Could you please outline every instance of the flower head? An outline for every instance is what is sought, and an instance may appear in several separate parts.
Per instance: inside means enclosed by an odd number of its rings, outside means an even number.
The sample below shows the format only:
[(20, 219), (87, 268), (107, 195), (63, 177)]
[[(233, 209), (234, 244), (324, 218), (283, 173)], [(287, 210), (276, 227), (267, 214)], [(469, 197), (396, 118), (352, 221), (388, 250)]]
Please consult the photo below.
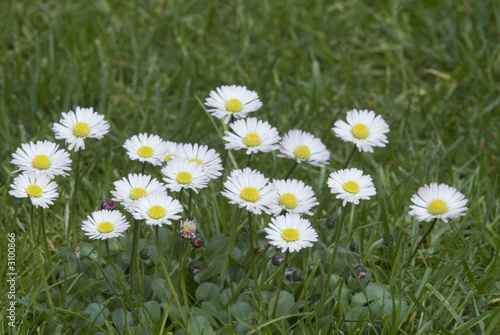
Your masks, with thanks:
[(268, 178), (265, 178), (263, 174), (255, 170), (249, 170), (246, 169), (235, 175), (231, 174), (224, 183), (225, 190), (221, 192), (222, 195), (229, 199), (231, 204), (236, 204), (241, 208), (245, 208), (252, 213), (260, 215), (263, 211), (269, 214), (270, 212), (269, 207), (277, 194), (277, 190), (273, 184), (268, 184)]
[(108, 122), (104, 120), (104, 116), (93, 111), (93, 108), (84, 108), (76, 107), (75, 113), (71, 110), (67, 113), (63, 113), (59, 123), (54, 123), (52, 130), (54, 131), (56, 139), (65, 139), (69, 150), (73, 150), (85, 149), (85, 138), (91, 138), (102, 139), (104, 135), (109, 132), (110, 126)]
[(111, 192), (114, 197), (112, 200), (120, 202), (128, 210), (133, 210), (133, 207), (136, 201), (143, 197), (156, 192), (167, 193), (167, 189), (166, 185), (148, 175), (136, 174), (129, 174), (127, 178), (125, 177), (118, 181), (114, 182), (115, 190)]
[(164, 158), (168, 150), (167, 145), (158, 135), (148, 135), (146, 132), (141, 134), (132, 136), (131, 138), (126, 140), (123, 146), (127, 151), (128, 155), (131, 160), (138, 160), (141, 162), (148, 162), (154, 165), (160, 165)]
[(330, 154), (320, 139), (315, 137), (311, 134), (297, 129), (293, 129), (284, 135), (280, 143), (280, 149), (281, 154), (276, 155), (279, 157), (294, 159), (299, 163), (305, 161), (315, 166), (321, 167), (328, 164)]
[(161, 164), (165, 164), (169, 162), (173, 159), (180, 156), (180, 153), (179, 153), (182, 149), (183, 144), (173, 142), (169, 141), (165, 141), (166, 145), (166, 150), (165, 155), (161, 160)]
[(205, 145), (191, 144), (183, 144), (179, 150), (179, 156), (186, 158), (191, 162), (197, 162), (197, 164), (201, 166), (207, 177), (211, 179), (214, 179), (221, 175), (221, 170), (223, 170), (222, 163), (220, 156), (214, 149), (210, 149)]
[(53, 205), (53, 200), (58, 197), (57, 184), (50, 179), (47, 175), (41, 174), (38, 175), (32, 171), (27, 173), (19, 175), (14, 179), (13, 184), (10, 185), (12, 189), (9, 193), (15, 197), (20, 198), (24, 198), (29, 197), (33, 205), (36, 207), (48, 208), (48, 205)]
[(415, 204), (410, 206), (411, 210), (408, 215), (415, 217), (417, 221), (429, 221), (435, 218), (443, 220), (446, 223), (449, 219), (453, 219), (465, 215), (467, 199), (465, 199), (465, 196), (454, 188), (444, 184), (431, 183), (430, 185), (425, 185), (419, 188), (418, 192), (412, 196), (411, 201)]
[(220, 119), (225, 118), (224, 122), (227, 124), (232, 115), (238, 118), (244, 118), (251, 112), (253, 112), (261, 108), (262, 104), (256, 92), (247, 90), (246, 87), (240, 86), (232, 85), (230, 86), (222, 86), (213, 91), (210, 92), (210, 96), (205, 100), (205, 105), (209, 107), (208, 111), (214, 116)]
[(311, 208), (319, 204), (318, 203), (311, 186), (305, 185), (302, 181), (293, 179), (294, 180), (274, 180), (273, 183), (278, 191), (277, 197), (274, 200), (270, 208), (273, 214), (276, 215), (280, 214), (282, 210), (300, 214), (312, 215)]
[(186, 219), (180, 226), (180, 235), (184, 238), (188, 239), (192, 239), (196, 237), (196, 223), (195, 221)]
[(345, 142), (351, 142), (355, 143), (359, 151), (369, 152), (373, 152), (373, 147), (384, 147), (388, 141), (385, 134), (389, 131), (389, 127), (379, 114), (378, 116), (372, 111), (365, 110), (359, 111), (355, 109), (347, 112), (347, 123), (341, 120), (336, 121), (332, 130), (336, 136), (340, 138)]
[(37, 141), (36, 143), (30, 142), (21, 145), (12, 156), (14, 156), (10, 163), (17, 165), (19, 169), (14, 172), (22, 171), (25, 172), (34, 171), (37, 175), (41, 174), (45, 174), (51, 178), (58, 175), (65, 176), (69, 174), (64, 171), (69, 171), (70, 169), (71, 160), (67, 151), (63, 149), (58, 150), (59, 146), (53, 142), (47, 141)]
[(368, 200), (370, 196), (377, 194), (370, 175), (363, 175), (363, 171), (355, 168), (350, 169), (345, 169), (334, 172), (331, 173), (328, 181), (328, 185), (331, 189), (331, 193), (337, 194), (336, 199), (343, 199), (343, 206), (345, 206), (347, 202), (358, 204), (360, 199), (364, 200)]
[(312, 246), (313, 242), (317, 241), (318, 236), (315, 230), (311, 226), (309, 221), (300, 217), (300, 215), (295, 213), (287, 213), (286, 215), (282, 215), (271, 219), (272, 223), (269, 223), (268, 228), (265, 228), (267, 235), (266, 237), (271, 245), (281, 248), (282, 252), (288, 251), (293, 252), (298, 251), (303, 248)]
[(264, 121), (258, 120), (255, 118), (249, 118), (237, 120), (229, 125), (234, 133), (227, 131), (225, 131), (226, 136), (222, 137), (226, 141), (225, 150), (233, 150), (246, 149), (246, 154), (248, 155), (259, 152), (269, 152), (278, 148), (278, 142), (280, 138), (279, 134), (276, 128), (270, 126), (270, 124)]
[(144, 219), (148, 225), (156, 225), (161, 226), (164, 224), (171, 225), (171, 220), (177, 220), (181, 218), (181, 216), (177, 214), (183, 211), (182, 206), (178, 200), (173, 198), (162, 192), (155, 192), (157, 193), (152, 193), (145, 197), (141, 198), (135, 203), (133, 215), (135, 219), (141, 220)]
[(102, 239), (102, 240), (116, 237), (123, 236), (123, 232), (131, 225), (126, 220), (125, 216), (118, 211), (100, 210), (92, 213), (92, 215), (87, 217), (87, 220), (83, 221), (82, 228), (86, 233), (85, 234), (91, 239)]
[(186, 158), (177, 158), (172, 160), (165, 166), (161, 169), (161, 173), (165, 176), (163, 179), (166, 183), (166, 187), (173, 191), (180, 191), (182, 188), (191, 189), (197, 193), (199, 189), (207, 187), (209, 179), (203, 170), (203, 166), (196, 161), (191, 161)]

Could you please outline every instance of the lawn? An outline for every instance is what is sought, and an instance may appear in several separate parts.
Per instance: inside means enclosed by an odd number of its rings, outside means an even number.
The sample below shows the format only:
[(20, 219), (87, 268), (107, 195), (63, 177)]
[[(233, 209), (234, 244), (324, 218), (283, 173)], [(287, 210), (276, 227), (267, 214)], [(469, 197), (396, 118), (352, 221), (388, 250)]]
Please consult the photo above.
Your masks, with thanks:
[[(70, 1), (0, 1), (0, 188), (1, 250), (4, 260), (0, 266), (2, 300), (0, 332), (9, 334), (275, 334), (500, 334), (500, 139), (500, 7), (493, 0), (317, 1), (164, 1)], [(204, 145), (218, 152), (225, 170), (200, 191), (168, 191), (168, 195), (181, 202), (181, 218), (157, 229), (134, 217), (119, 203), (117, 208), (131, 225), (124, 235), (101, 242), (84, 235), (82, 224), (115, 189), (114, 183), (132, 173), (145, 173), (162, 182), (162, 167), (130, 159), (123, 144), (139, 133), (155, 134), (166, 141)], [(296, 252), (283, 252), (268, 244), (265, 228), (277, 215), (266, 213), (258, 214), (239, 208), (221, 193), (232, 171), (249, 166), (270, 179), (298, 179), (311, 187), (319, 203), (305, 216), (319, 236), (312, 246)], [(239, 85), (257, 93), (263, 107), (248, 115), (270, 123), (282, 137), (290, 130), (299, 129), (319, 138), (331, 155), (327, 165), (319, 166), (280, 157), (280, 150), (248, 156), (244, 150), (225, 150), (224, 132), (232, 129), (209, 112), (205, 102), (211, 92), (224, 85)], [(58, 196), (48, 208), (33, 208), (30, 201), (9, 195), (18, 172), (12, 154), (25, 143), (48, 140), (69, 151), (72, 162), (68, 177), (56, 176)], [(451, 186), (467, 198), (465, 215), (445, 221), (419, 221), (409, 214), (412, 196), (422, 187), (435, 182)], [(331, 128), (352, 109), (373, 111), (384, 119), (390, 129), (385, 146), (364, 153), (335, 135)], [(108, 121), (111, 129), (101, 140), (88, 139), (84, 150), (70, 151), (63, 140), (55, 139), (52, 127), (68, 111), (90, 106)], [(346, 167), (359, 169), (371, 177), (377, 193), (355, 205), (336, 198), (328, 184), (331, 174)], [(181, 238), (177, 231), (186, 218), (194, 220), (205, 244), (200, 247)]]

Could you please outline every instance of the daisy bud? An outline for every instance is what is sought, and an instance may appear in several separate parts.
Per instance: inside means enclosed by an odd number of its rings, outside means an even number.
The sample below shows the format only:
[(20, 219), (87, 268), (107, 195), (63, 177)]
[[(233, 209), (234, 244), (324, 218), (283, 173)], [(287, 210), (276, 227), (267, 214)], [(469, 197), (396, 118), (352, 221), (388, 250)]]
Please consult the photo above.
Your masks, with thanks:
[(354, 269), (358, 275), (358, 278), (361, 279), (365, 278), (366, 276), (366, 268), (362, 265), (356, 265), (354, 268)]
[(147, 260), (151, 257), (151, 253), (150, 253), (149, 249), (145, 248), (142, 248), (139, 253), (139, 255), (141, 259), (146, 261)]
[(330, 216), (325, 219), (324, 218), (324, 223), (328, 230), (329, 228), (330, 230), (336, 227), (338, 222), (337, 223), (337, 219), (333, 216)]
[(272, 256), (271, 261), (274, 266), (280, 266), (284, 261), (284, 255), (280, 253), (277, 253)]
[(189, 273), (196, 274), (200, 272), (201, 270), (201, 265), (198, 261), (194, 260), (190, 260), (187, 266), (187, 270)]
[(385, 246), (387, 247), (390, 244), (394, 243), (395, 239), (394, 235), (391, 232), (390, 237), (390, 242), (388, 242), (385, 234), (382, 234), (381, 239), (381, 243)]
[(256, 255), (262, 253), (264, 249), (262, 247), (258, 246), (257, 245), (254, 249), (254, 254)]
[(202, 247), (204, 244), (204, 240), (203, 236), (200, 235), (196, 235), (192, 242), (193, 247), (198, 248)]
[(310, 274), (315, 270), (313, 269), (317, 266), (316, 265), (315, 263), (311, 263), (310, 265), (309, 263), (308, 270), (308, 274)]
[(116, 202), (111, 199), (107, 198), (101, 202), (100, 207), (101, 210), (116, 210)]
[(351, 239), (349, 246), (349, 248), (352, 252), (357, 253), (358, 253), (358, 245), (352, 240)]
[(295, 269), (292, 273), (292, 281), (296, 282), (300, 282), (303, 281), (304, 277), (303, 276), (303, 270), (299, 268), (295, 268)]
[(192, 239), (196, 237), (196, 222), (192, 220), (186, 220), (181, 224), (180, 229), (180, 236), (186, 239)]

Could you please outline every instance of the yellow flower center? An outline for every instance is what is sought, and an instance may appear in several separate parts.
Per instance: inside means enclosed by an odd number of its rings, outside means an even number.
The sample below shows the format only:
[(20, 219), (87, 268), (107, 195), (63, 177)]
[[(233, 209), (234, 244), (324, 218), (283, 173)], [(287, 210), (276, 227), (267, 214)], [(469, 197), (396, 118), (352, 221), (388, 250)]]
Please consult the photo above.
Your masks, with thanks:
[(111, 233), (114, 229), (113, 223), (106, 221), (98, 224), (97, 230), (101, 233)]
[(311, 154), (310, 149), (305, 145), (299, 145), (294, 151), (294, 155), (299, 159), (309, 159)]
[(130, 192), (130, 198), (133, 200), (138, 200), (138, 199), (147, 195), (147, 191), (145, 189), (141, 188), (133, 188)]
[(188, 227), (186, 227), (182, 230), (185, 232), (186, 232), (190, 233), (191, 231), (192, 230)]
[(199, 166), (201, 164), (203, 167), (204, 165), (204, 164), (202, 160), (198, 158), (193, 158), (189, 159), (189, 162), (197, 162)]
[(288, 242), (292, 242), (296, 241), (300, 238), (300, 234), (298, 230), (294, 228), (285, 228), (282, 232), (282, 236), (284, 240)]
[(243, 106), (240, 100), (236, 99), (231, 99), (227, 101), (225, 107), (227, 111), (234, 113), (240, 112), (243, 108)]
[(298, 201), (295, 195), (290, 193), (285, 193), (279, 197), (278, 203), (285, 206), (285, 208), (290, 210), (296, 208), (298, 204)]
[(26, 189), (27, 194), (32, 197), (38, 198), (38, 197), (42, 196), (43, 192), (42, 188), (39, 186), (34, 184), (30, 184)]
[(243, 138), (243, 142), (245, 145), (249, 147), (253, 147), (257, 146), (261, 144), (261, 138), (255, 133), (249, 133)]
[(260, 199), (260, 195), (258, 190), (256, 188), (252, 187), (247, 187), (243, 188), (240, 194), (240, 197), (244, 200), (250, 202), (256, 202)]
[(35, 156), (32, 162), (32, 166), (37, 169), (40, 170), (45, 170), (51, 167), (51, 161), (49, 157), (45, 155), (38, 155), (36, 156)]
[(177, 157), (177, 155), (175, 154), (168, 154), (164, 157), (164, 161), (169, 162), (172, 158), (173, 157)]
[(148, 210), (148, 215), (153, 219), (157, 220), (165, 216), (166, 215), (166, 211), (164, 207), (157, 205), (153, 206)]
[(364, 139), (368, 137), (370, 133), (369, 129), (366, 125), (359, 123), (355, 125), (352, 128), (351, 132), (355, 138), (360, 139)]
[(352, 181), (349, 181), (343, 184), (343, 189), (347, 192), (352, 194), (356, 194), (360, 191), (360, 187), (359, 186), (356, 182)]
[(144, 158), (148, 158), (154, 155), (154, 150), (152, 147), (148, 146), (141, 146), (137, 151), (138, 155)]
[(428, 212), (433, 215), (440, 215), (444, 214), (448, 211), (448, 207), (445, 201), (438, 199), (437, 200), (433, 200), (428, 206)]
[(193, 177), (189, 172), (182, 171), (177, 174), (177, 180), (179, 184), (183, 184), (184, 185), (192, 183)]
[(88, 124), (83, 122), (79, 122), (78, 124), (77, 122), (73, 128), (73, 134), (78, 137), (83, 137), (88, 136), (90, 132), (90, 128)]

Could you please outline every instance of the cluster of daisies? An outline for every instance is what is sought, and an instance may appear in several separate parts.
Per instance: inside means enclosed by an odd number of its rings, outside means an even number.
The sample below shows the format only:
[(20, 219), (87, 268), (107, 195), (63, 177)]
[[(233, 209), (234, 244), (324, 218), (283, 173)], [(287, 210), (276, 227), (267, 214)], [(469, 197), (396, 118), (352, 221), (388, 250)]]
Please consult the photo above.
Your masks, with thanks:
[[(221, 177), (223, 168), (220, 156), (215, 150), (203, 145), (166, 141), (156, 135), (143, 133), (126, 140), (123, 146), (126, 150), (130, 159), (159, 167), (162, 175), (162, 181), (145, 174), (131, 174), (114, 183), (113, 200), (119, 202), (136, 220), (144, 220), (146, 224), (159, 226), (172, 224), (172, 220), (179, 220), (183, 207), (179, 201), (169, 196), (170, 192), (182, 192), (185, 188), (196, 193), (207, 186), (211, 180)], [(220, 193), (230, 202), (258, 216), (264, 212), (273, 216), (266, 230), (269, 243), (285, 251), (293, 252), (312, 245), (317, 239), (317, 234), (305, 216), (311, 216), (313, 208), (319, 204), (312, 188), (301, 180), (291, 179), (268, 180), (259, 170), (248, 168), (232, 170), (223, 184), (225, 189)], [(276, 156), (294, 160), (294, 164), (306, 163), (319, 167), (329, 164), (330, 153), (320, 139), (309, 133), (299, 129), (292, 129), (281, 137), (277, 129), (267, 122), (247, 115), (260, 109), (262, 105), (256, 92), (248, 90), (243, 86), (222, 86), (211, 92), (205, 103), (208, 112), (227, 123), (229, 128), (223, 136), (226, 150), (244, 150), (249, 155), (279, 151)], [(56, 183), (51, 178), (67, 175), (71, 162), (68, 152), (49, 141), (40, 141), (36, 143), (23, 144), (13, 155), (12, 163), (17, 165), (23, 173), (14, 179), (11, 194), (17, 197), (29, 197), (34, 206), (48, 207), (58, 195)], [(337, 120), (331, 131), (344, 142), (352, 142), (360, 152), (374, 152), (373, 147), (385, 147), (388, 142), (386, 135), (389, 131), (389, 127), (381, 116), (367, 110), (352, 110), (347, 112), (346, 121)], [(444, 221), (464, 215), (467, 201), (460, 192), (444, 184), (434, 184), (423, 186), (413, 198), (410, 214), (420, 221), (438, 218)], [(63, 113), (60, 122), (54, 124), (53, 129), (56, 139), (64, 139), (69, 150), (77, 151), (85, 148), (85, 138), (102, 138), (109, 130), (109, 123), (91, 108), (76, 108), (75, 112)], [(328, 186), (344, 206), (348, 203), (358, 204), (376, 194), (371, 176), (356, 168), (346, 168), (331, 173), (328, 179)], [(82, 228), (90, 238), (104, 239), (120, 236), (129, 226), (125, 216), (118, 211), (104, 210), (93, 212), (83, 224)], [(196, 228), (190, 220), (181, 225), (181, 235), (191, 237)]]

